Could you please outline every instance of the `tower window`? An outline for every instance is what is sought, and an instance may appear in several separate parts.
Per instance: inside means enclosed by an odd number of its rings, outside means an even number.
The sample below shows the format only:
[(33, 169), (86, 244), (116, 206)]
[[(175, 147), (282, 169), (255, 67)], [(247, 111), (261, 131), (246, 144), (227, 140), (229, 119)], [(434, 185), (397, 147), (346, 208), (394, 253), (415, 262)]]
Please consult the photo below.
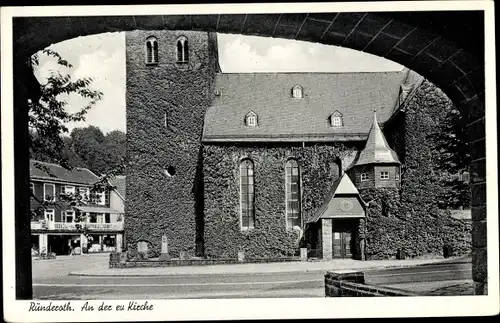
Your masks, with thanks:
[(169, 176), (167, 177), (172, 177), (176, 174), (176, 170), (174, 166), (168, 166), (164, 171), (165, 175)]
[(381, 171), (383, 172), (380, 172), (380, 179), (384, 180), (388, 180), (389, 178), (389, 172), (385, 171)]
[(368, 173), (362, 173), (361, 175), (361, 179), (362, 183), (363, 181), (367, 181), (369, 180), (369, 176)]
[(295, 85), (292, 90), (292, 94), (293, 98), (302, 98), (303, 96), (303, 88), (299, 85)]
[(252, 111), (251, 111), (247, 113), (245, 117), (245, 122), (246, 126), (253, 127), (258, 126), (258, 118), (257, 114)]
[(246, 159), (241, 162), (240, 167), (240, 196), (241, 218), (241, 229), (246, 230), (253, 229), (255, 220), (254, 195), (254, 169), (253, 164), (251, 160)]
[(331, 127), (342, 127), (343, 125), (343, 121), (342, 114), (338, 111), (336, 111), (330, 115), (330, 123)]
[(292, 159), (287, 161), (285, 170), (286, 192), (286, 226), (288, 230), (295, 227), (300, 227), (301, 220), (300, 213), (300, 178), (298, 162)]
[(177, 43), (177, 63), (182, 64), (187, 64), (189, 61), (189, 56), (188, 41), (186, 37), (182, 36), (178, 38)]
[(157, 64), (158, 62), (158, 43), (156, 38), (154, 37), (149, 37), (146, 41), (146, 63), (149, 64)]

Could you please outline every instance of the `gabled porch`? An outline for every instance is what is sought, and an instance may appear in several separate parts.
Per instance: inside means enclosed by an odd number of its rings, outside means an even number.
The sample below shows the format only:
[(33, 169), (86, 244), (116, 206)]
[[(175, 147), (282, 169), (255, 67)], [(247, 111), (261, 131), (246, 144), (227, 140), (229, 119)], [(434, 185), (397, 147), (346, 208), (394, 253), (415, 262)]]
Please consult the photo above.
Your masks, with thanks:
[(360, 231), (364, 224), (362, 221), (365, 217), (366, 208), (366, 204), (361, 198), (358, 191), (346, 173), (340, 179), (333, 183), (332, 187), (323, 204), (315, 216), (309, 222), (308, 230), (311, 230), (309, 236), (311, 240), (309, 242), (313, 248), (322, 250), (322, 259), (343, 258), (351, 258), (364, 260), (364, 255), (365, 243)]

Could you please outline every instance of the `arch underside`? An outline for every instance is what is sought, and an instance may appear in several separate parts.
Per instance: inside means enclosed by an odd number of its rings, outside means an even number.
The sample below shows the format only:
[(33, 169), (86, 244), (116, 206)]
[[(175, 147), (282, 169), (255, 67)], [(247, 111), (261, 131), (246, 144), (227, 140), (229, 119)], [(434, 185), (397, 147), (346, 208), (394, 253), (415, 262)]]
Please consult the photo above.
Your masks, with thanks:
[[(16, 142), (24, 142), (26, 134), (24, 123), (25, 93), (30, 91), (30, 78), (23, 63), (34, 53), (52, 44), (76, 37), (100, 33), (138, 30), (190, 30), (291, 39), (346, 47), (383, 57), (401, 64), (417, 72), (441, 88), (461, 111), (466, 121), (472, 158), (471, 171), (472, 202), (473, 232), (473, 276), (478, 294), (487, 292), (486, 249), (486, 236), (480, 234), (486, 226), (485, 139), (485, 112), (484, 11), (412, 12), (390, 12), (368, 13), (364, 12), (268, 14), (184, 15), (56, 17), (13, 17), (13, 38), (15, 89), (14, 110)], [(29, 299), (31, 273), (21, 272), (16, 278), (16, 296)], [(26, 172), (21, 168), (28, 162), (24, 151), (20, 149), (15, 151), (16, 165), (16, 183), (28, 183)], [(21, 220), (24, 204), (16, 201), (16, 236), (23, 236), (29, 226)], [(21, 238), (16, 243), (16, 266), (30, 268), (30, 256), (23, 257), (23, 242)], [(16, 196), (28, 191), (28, 185), (18, 184), (16, 188)]]
[[(472, 12), (418, 12), (406, 13), (400, 12), (380, 13), (325, 13), (186, 15), (120, 16), (56, 17), (30, 17), (14, 18), (14, 33), (20, 35), (14, 38), (15, 51), (22, 55), (29, 55), (52, 44), (76, 37), (107, 32), (127, 31), (139, 29), (146, 30), (193, 30), (292, 39), (346, 47), (383, 57), (402, 64), (424, 76), (444, 91), (463, 112), (480, 109), (484, 110), (484, 52), (483, 35), (473, 31), (484, 20), (482, 11)], [(450, 21), (460, 20), (461, 23), (444, 22), (447, 14)]]

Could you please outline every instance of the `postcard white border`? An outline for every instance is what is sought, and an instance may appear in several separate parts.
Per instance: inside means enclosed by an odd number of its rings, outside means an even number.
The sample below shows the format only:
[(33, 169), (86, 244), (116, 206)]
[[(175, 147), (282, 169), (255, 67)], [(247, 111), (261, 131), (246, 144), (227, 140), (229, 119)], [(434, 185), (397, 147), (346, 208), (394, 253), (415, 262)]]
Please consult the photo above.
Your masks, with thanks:
[[(490, 1), (414, 1), (410, 2), (364, 2), (348, 3), (244, 4), (116, 6), (1, 7), (1, 94), (2, 112), (1, 116), (2, 154), (2, 200), (4, 288), (4, 298), (5, 320), (31, 322), (82, 321), (219, 320), (287, 318), (402, 317), (440, 316), (468, 316), (493, 315), (499, 312), (498, 259), (498, 233), (496, 113), (494, 2)], [(282, 13), (305, 12), (427, 11), (430, 10), (485, 10), (486, 81), (487, 185), (488, 204), (487, 215), (489, 292), (488, 296), (386, 298), (349, 298), (235, 299), (179, 300), (148, 300), (156, 309), (151, 312), (42, 312), (28, 312), (29, 301), (15, 301), (14, 226), (14, 179), (13, 140), (12, 17), (17, 16), (73, 16), (179, 14), (249, 13)], [(73, 307), (79, 308), (86, 301), (71, 301)], [(111, 305), (121, 304), (129, 301), (106, 300)], [(63, 304), (65, 301), (53, 301), (53, 304)], [(98, 307), (100, 301), (90, 301)]]

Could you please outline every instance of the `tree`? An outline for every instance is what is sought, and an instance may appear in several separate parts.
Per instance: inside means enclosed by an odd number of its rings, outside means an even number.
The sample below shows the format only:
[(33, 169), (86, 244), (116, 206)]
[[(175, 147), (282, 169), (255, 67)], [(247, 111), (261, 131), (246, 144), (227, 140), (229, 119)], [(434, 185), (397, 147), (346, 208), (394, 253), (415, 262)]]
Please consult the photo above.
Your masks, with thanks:
[(107, 172), (115, 168), (120, 175), (125, 174), (124, 169), (126, 158), (126, 135), (123, 131), (115, 130), (106, 134), (105, 139), (104, 150), (107, 154), (106, 159), (106, 163), (108, 167)]
[(126, 153), (126, 134), (118, 130), (112, 131), (105, 135), (102, 132), (98, 127), (93, 126), (89, 126), (84, 128), (74, 128), (69, 139), (71, 152), (82, 161), (83, 166), (98, 174), (104, 174), (114, 170), (119, 174), (124, 174), (124, 168)]
[(468, 182), (461, 180), (458, 175), (469, 171), (471, 157), (468, 151), (468, 144), (467, 135), (465, 129), (465, 122), (463, 117), (455, 107), (451, 107), (443, 120), (439, 128), (432, 136), (437, 144), (435, 148), (435, 153), (437, 161), (437, 170), (442, 174), (441, 178), (441, 182), (444, 189), (440, 201), (440, 206), (446, 208), (451, 208), (466, 207), (470, 206), (471, 191)]
[[(69, 130), (64, 124), (70, 122), (84, 121), (87, 113), (102, 97), (104, 93), (89, 88), (92, 82), (92, 78), (83, 78), (76, 80), (72, 80), (71, 75), (57, 71), (52, 71), (45, 84), (40, 84), (40, 98), (36, 101), (27, 98), (28, 104), (29, 148), (30, 158), (56, 163), (68, 169), (82, 164), (81, 159), (72, 152), (68, 138), (63, 135)], [(40, 55), (45, 55), (56, 59), (58, 65), (64, 68), (72, 68), (71, 64), (65, 60), (55, 51), (49, 49), (45, 49), (31, 57), (30, 64), (34, 71), (39, 67)], [(77, 95), (89, 100), (88, 103), (74, 113), (67, 112), (67, 98), (71, 95)], [(52, 202), (40, 201), (31, 193), (31, 197), (37, 199), (42, 208), (46, 208)], [(76, 204), (81, 203), (79, 198), (71, 196), (67, 199)], [(102, 185), (103, 181), (107, 182), (107, 178), (103, 177), (95, 186), (99, 189)], [(34, 165), (50, 173), (49, 169), (41, 164)]]
[[(40, 85), (41, 97), (36, 103), (28, 99), (30, 138), (29, 146), (31, 157), (42, 156), (67, 168), (72, 168), (66, 156), (63, 153), (65, 144), (62, 134), (69, 132), (64, 123), (72, 122), (83, 121), (87, 113), (102, 97), (104, 93), (89, 88), (92, 82), (92, 78), (83, 78), (76, 80), (72, 80), (71, 75), (57, 71), (53, 71), (45, 83)], [(61, 57), (58, 53), (49, 49), (44, 49), (40, 53), (34, 54), (31, 58), (31, 66), (35, 69), (39, 67), (39, 58), (41, 54), (55, 58), (61, 67), (72, 68), (72, 65)], [(88, 100), (88, 103), (75, 113), (71, 113), (67, 111), (67, 97), (70, 95), (78, 95)]]
[(76, 128), (71, 131), (71, 148), (83, 161), (87, 168), (99, 175), (103, 174), (107, 171), (106, 158), (106, 153), (103, 149), (105, 141), (105, 137), (100, 128), (93, 126), (82, 128)]

